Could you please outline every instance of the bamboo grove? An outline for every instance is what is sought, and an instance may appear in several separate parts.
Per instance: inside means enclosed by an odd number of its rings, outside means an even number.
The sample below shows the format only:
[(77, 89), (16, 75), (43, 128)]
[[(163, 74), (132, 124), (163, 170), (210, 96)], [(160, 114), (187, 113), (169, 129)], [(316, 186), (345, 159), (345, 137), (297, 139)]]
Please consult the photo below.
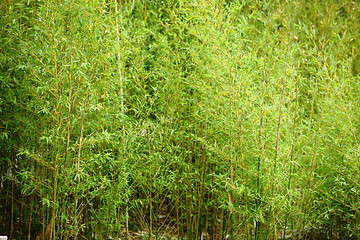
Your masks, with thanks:
[(135, 231), (145, 233), (140, 239), (279, 239), (305, 229), (320, 229), (327, 239), (360, 239), (360, 86), (359, 69), (360, 1), (316, 0), (312, 1), (262, 0), (79, 0), (5, 0), (0, 2), (0, 167), (1, 175), (0, 210), (0, 233), (15, 239), (73, 239), (129, 239)]

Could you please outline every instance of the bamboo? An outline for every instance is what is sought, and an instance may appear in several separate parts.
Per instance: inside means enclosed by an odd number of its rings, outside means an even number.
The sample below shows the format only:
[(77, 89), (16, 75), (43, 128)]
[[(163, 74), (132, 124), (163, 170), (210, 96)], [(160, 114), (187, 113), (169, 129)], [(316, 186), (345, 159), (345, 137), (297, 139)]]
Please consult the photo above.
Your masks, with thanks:
[[(264, 107), (265, 99), (264, 101), (265, 93), (265, 89), (266, 63), (264, 58), (263, 67), (262, 79), (261, 92), (261, 102), (260, 106), (261, 114), (260, 112), (259, 133), (259, 140), (260, 156), (258, 157), (257, 166), (257, 185), (256, 190), (257, 188), (256, 205), (257, 211), (260, 211), (261, 207), (261, 199), (262, 195), (261, 186), (261, 175), (262, 175), (261, 171), (265, 148), (265, 144), (263, 141), (263, 125), (264, 111)], [(259, 236), (260, 226), (261, 222), (259, 220), (257, 216), (255, 220), (254, 218), (254, 240), (258, 240)]]

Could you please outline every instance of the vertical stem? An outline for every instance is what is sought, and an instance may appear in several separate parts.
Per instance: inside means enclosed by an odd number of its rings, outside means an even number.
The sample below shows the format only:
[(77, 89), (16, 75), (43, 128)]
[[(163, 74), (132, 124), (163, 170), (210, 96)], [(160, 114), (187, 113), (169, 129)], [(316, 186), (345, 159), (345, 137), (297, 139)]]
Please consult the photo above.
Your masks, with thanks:
[(179, 220), (180, 218), (180, 209), (179, 207), (180, 203), (179, 205), (180, 191), (178, 190), (176, 190), (178, 194), (178, 198), (177, 196), (175, 206), (176, 216), (176, 223), (177, 233), (177, 237), (180, 238), (180, 226), (181, 224)]
[(30, 240), (31, 236), (31, 230), (32, 216), (33, 208), (33, 204), (30, 200), (30, 213), (28, 223), (28, 240)]
[(279, 151), (279, 147), (280, 129), (281, 123), (282, 109), (284, 94), (284, 87), (282, 83), (282, 94), (280, 104), (278, 119), (277, 126), (276, 146), (275, 151), (274, 168), (273, 170), (275, 175), (275, 173), (277, 165), (277, 160)]
[[(229, 211), (229, 216), (230, 238), (232, 238), (233, 231), (232, 223), (233, 225), (233, 214), (235, 210), (234, 209), (234, 196), (233, 189), (235, 188), (234, 179), (234, 161), (237, 157), (234, 153), (234, 147), (235, 149), (234, 142), (234, 137), (233, 130), (231, 127), (230, 132), (230, 152), (231, 150), (230, 160), (229, 164), (230, 164), (229, 174), (230, 180), (230, 189), (228, 193)], [(235, 112), (234, 108), (236, 99), (236, 94), (231, 93), (230, 96), (235, 96), (234, 99), (230, 99), (230, 118), (232, 119), (236, 119)], [(236, 89), (235, 84), (235, 80), (236, 79), (232, 78), (233, 79), (232, 84), (231, 82), (233, 88)], [(231, 70), (232, 68), (230, 66), (230, 76), (232, 76), (232, 74)]]
[[(312, 185), (314, 178), (315, 162), (317, 154), (317, 133), (315, 133), (313, 149), (313, 152), (311, 160), (310, 178), (309, 181), (310, 179), (310, 185)], [(313, 186), (309, 186), (310, 188)]]
[(72, 109), (74, 104), (72, 100), (72, 93), (71, 82), (73, 81), (70, 81), (70, 85), (69, 102), (70, 102), (68, 108), (68, 112), (67, 125), (68, 123), (67, 129), (68, 133), (67, 131), (66, 147), (65, 154), (65, 158), (66, 160), (68, 150), (69, 150), (70, 139), (71, 135), (71, 127), (70, 129), (71, 115)]
[(11, 215), (10, 230), (10, 234), (9, 234), (10, 236), (9, 237), (11, 238), (13, 233), (13, 229), (14, 217), (14, 180), (11, 180), (12, 185), (11, 196), (12, 196), (11, 199)]
[[(298, 83), (297, 78), (295, 78), (296, 84), (295, 107), (293, 115), (292, 124), (292, 130), (291, 128), (292, 136), (290, 154), (289, 171), (288, 176), (288, 180), (287, 191), (288, 191), (287, 195), (289, 198), (291, 197), (289, 193), (290, 191), (292, 177), (293, 165), (293, 155), (295, 143), (294, 143), (296, 136), (295, 137), (296, 125), (296, 121), (299, 103), (298, 95), (299, 91), (299, 87)], [(290, 199), (287, 199), (287, 205), (286, 210), (284, 228), (283, 233), (283, 237), (285, 240), (287, 226), (288, 224), (289, 217)]]
[[(231, 154), (229, 163), (230, 165), (229, 173), (230, 181), (230, 189), (228, 193), (228, 197), (229, 211), (230, 216), (231, 216), (234, 210), (233, 206), (234, 198), (233, 194), (234, 182), (234, 178), (233, 159), (234, 158), (233, 151), (233, 132), (231, 128), (230, 130), (230, 148)], [(233, 119), (233, 105), (231, 100), (230, 102), (230, 109), (231, 119)]]
[[(124, 85), (122, 73), (121, 57), (120, 46), (120, 39), (121, 41), (120, 35), (119, 16), (118, 18), (119, 10), (119, 3), (115, 0), (114, 0), (115, 10), (115, 22), (116, 32), (117, 60), (117, 74), (119, 78), (120, 83), (119, 96), (121, 100), (120, 109), (122, 117), (124, 114)], [(129, 197), (125, 196), (126, 207), (125, 208), (125, 221), (126, 237), (128, 240), (129, 236)], [(122, 126), (123, 139), (124, 139), (125, 133), (125, 126)], [(134, 8), (135, 0), (133, 0), (132, 3), (132, 9)], [(124, 141), (122, 141), (122, 144), (125, 150), (125, 148)]]
[(78, 152), (78, 156), (76, 170), (76, 175), (79, 176), (79, 172), (81, 161), (81, 152), (82, 144), (83, 136), (84, 124), (83, 122), (81, 127), (80, 134), (79, 145)]
[(55, 159), (54, 170), (54, 181), (53, 198), (52, 207), (51, 218), (50, 235), (50, 239), (56, 239), (55, 226), (56, 211), (57, 197), (58, 180), (59, 170), (58, 161), (58, 157), (57, 155)]
[[(288, 194), (286, 195), (290, 195), (289, 194), (291, 183), (292, 169), (293, 151), (293, 145), (294, 147), (293, 143), (291, 146), (290, 153), (290, 161), (289, 172), (287, 188)], [(283, 232), (283, 239), (285, 239), (286, 235), (286, 231), (288, 222), (289, 214), (290, 203), (289, 199), (287, 199), (287, 203), (285, 215), (285, 220)]]
[[(261, 96), (261, 108), (260, 106), (261, 112), (260, 116), (259, 131), (259, 139), (260, 155), (258, 159), (257, 166), (257, 189), (256, 204), (257, 210), (260, 210), (261, 200), (261, 183), (260, 179), (261, 175), (261, 163), (263, 158), (264, 152), (264, 148), (265, 148), (263, 140), (262, 141), (263, 135), (263, 126), (264, 108), (264, 104), (265, 84), (265, 77), (266, 71), (265, 64), (265, 60), (264, 58), (263, 69), (262, 83)], [(260, 228), (260, 221), (257, 219), (255, 219), (254, 226), (254, 239), (257, 240), (258, 238), (258, 232)]]
[(128, 204), (129, 206), (129, 201), (127, 195), (126, 197), (126, 207), (125, 211), (126, 211), (125, 215), (126, 213), (125, 218), (126, 218), (125, 220), (126, 222), (125, 221), (126, 235), (126, 239), (128, 239), (129, 235), (129, 208)]
[(121, 38), (120, 37), (120, 32), (119, 19), (118, 15), (119, 13), (118, 4), (116, 0), (115, 3), (115, 13), (116, 15), (115, 20), (116, 30), (116, 34), (117, 58), (117, 74), (119, 78), (120, 84), (120, 88), (119, 93), (121, 100), (121, 112), (123, 115), (124, 111), (124, 106), (123, 85), (122, 68), (121, 61), (120, 42)]
[[(282, 93), (280, 101), (280, 105), (279, 110), (277, 124), (276, 136), (275, 153), (274, 160), (272, 177), (275, 178), (277, 177), (277, 172), (276, 172), (279, 153), (279, 145), (280, 133), (280, 129), (282, 117), (282, 110), (284, 95), (284, 90), (283, 81), (280, 82), (282, 90), (281, 88)], [(274, 236), (277, 236), (277, 232), (276, 221), (275, 222), (276, 216), (276, 208), (272, 206), (271, 205), (272, 216), (273, 216), (272, 220), (274, 220), (273, 224), (274, 230)], [(279, 181), (273, 181), (273, 183), (271, 187), (271, 193), (272, 197), (275, 197), (274, 194), (276, 191), (276, 183)]]
[(149, 189), (148, 197), (149, 211), (149, 235), (148, 239), (152, 240), (153, 226), (153, 209), (152, 196), (151, 189)]

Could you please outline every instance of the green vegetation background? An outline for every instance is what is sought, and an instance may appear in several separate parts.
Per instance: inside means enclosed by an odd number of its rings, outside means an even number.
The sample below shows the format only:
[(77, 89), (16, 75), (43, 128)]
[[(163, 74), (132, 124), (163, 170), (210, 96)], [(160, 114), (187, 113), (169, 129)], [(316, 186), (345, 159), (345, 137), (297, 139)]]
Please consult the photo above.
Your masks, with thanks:
[(341, 239), (358, 239), (360, 234), (360, 87), (359, 68), (360, 1), (316, 0), (312, 1), (188, 0), (5, 0), (0, 2), (0, 140), (1, 191), (0, 196), (0, 232), (23, 239), (32, 239), (47, 228), (51, 230), (52, 239), (107, 239), (129, 235), (136, 231), (146, 231), (148, 239), (167, 234), (178, 238), (197, 239), (275, 239), (301, 229), (320, 228), (329, 236), (337, 236)]

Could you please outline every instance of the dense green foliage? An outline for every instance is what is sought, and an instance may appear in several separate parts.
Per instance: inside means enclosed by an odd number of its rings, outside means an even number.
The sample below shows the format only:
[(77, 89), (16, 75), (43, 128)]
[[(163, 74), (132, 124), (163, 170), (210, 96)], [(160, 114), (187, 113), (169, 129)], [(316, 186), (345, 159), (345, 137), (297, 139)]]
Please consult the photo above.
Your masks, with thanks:
[(360, 61), (359, 48), (360, 26), (360, 1), (317, 0), (313, 1), (185, 0), (5, 0), (0, 3), (0, 140), (1, 193), (0, 198), (0, 233), (31, 240), (49, 228), (53, 239), (105, 239), (127, 236), (136, 231), (145, 230), (149, 239), (166, 234), (179, 238), (194, 239), (277, 239), (299, 230), (315, 228), (336, 239), (360, 239)]

